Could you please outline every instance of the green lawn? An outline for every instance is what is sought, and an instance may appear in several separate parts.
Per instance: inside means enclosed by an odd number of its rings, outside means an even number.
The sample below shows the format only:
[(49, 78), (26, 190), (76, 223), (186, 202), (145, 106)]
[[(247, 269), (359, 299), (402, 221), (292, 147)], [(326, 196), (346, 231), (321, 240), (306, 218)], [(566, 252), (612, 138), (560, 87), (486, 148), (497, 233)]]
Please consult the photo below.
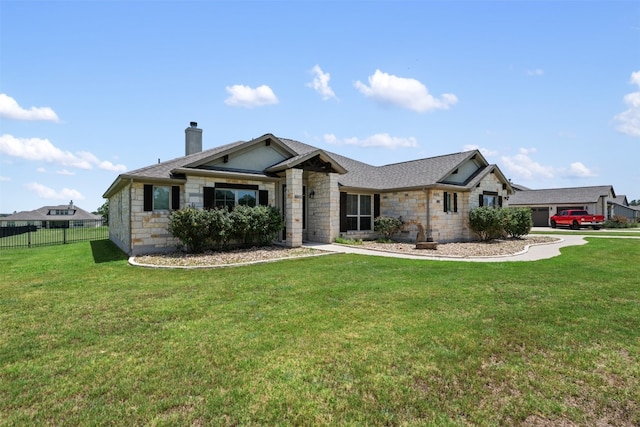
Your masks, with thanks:
[(420, 261), (350, 255), (333, 255), (234, 268), (184, 271), (135, 268), (127, 264), (126, 257), (107, 241), (0, 252), (0, 425), (356, 425), (573, 425), (640, 425), (640, 240), (591, 238), (586, 246), (563, 248), (561, 257), (530, 263), (471, 263), (448, 261)]

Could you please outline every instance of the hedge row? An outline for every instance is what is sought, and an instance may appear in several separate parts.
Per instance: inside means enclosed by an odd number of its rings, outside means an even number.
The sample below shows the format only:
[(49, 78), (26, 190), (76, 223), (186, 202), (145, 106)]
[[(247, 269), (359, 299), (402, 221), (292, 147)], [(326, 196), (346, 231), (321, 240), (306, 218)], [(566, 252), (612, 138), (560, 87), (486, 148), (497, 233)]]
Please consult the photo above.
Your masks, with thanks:
[(481, 240), (485, 241), (500, 238), (508, 237), (519, 238), (529, 233), (533, 224), (530, 209), (526, 208), (507, 207), (505, 208), (480, 207), (471, 210), (469, 216), (469, 224), (471, 229)]
[(279, 212), (276, 208), (265, 206), (250, 207), (238, 204), (231, 212), (226, 208), (202, 210), (190, 207), (173, 212), (169, 218), (169, 232), (175, 237), (179, 239), (189, 252), (199, 253), (207, 249), (226, 249), (232, 244), (239, 246), (248, 247), (257, 245), (262, 246), (270, 244), (283, 227), (283, 221)]

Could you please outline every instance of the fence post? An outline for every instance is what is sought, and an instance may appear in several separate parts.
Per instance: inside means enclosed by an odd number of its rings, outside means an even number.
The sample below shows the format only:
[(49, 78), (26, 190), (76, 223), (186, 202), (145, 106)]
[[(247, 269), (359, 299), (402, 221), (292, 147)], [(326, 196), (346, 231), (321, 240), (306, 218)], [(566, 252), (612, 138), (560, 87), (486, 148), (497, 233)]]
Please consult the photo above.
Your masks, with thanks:
[(67, 235), (66, 230), (68, 229), (64, 228), (63, 229), (63, 244), (66, 244), (67, 242)]
[(28, 234), (28, 248), (31, 248), (31, 230), (29, 227)]

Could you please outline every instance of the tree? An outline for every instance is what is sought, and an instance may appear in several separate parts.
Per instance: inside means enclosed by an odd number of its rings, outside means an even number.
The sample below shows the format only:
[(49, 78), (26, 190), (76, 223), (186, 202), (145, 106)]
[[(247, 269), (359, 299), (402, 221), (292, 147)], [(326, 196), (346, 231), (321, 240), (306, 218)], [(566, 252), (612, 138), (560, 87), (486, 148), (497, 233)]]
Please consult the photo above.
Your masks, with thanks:
[(629, 205), (634, 206), (640, 206), (640, 200), (631, 200), (633, 201), (629, 202)]
[(97, 210), (97, 214), (101, 216), (102, 216), (105, 225), (108, 225), (109, 219), (109, 200), (106, 200)]

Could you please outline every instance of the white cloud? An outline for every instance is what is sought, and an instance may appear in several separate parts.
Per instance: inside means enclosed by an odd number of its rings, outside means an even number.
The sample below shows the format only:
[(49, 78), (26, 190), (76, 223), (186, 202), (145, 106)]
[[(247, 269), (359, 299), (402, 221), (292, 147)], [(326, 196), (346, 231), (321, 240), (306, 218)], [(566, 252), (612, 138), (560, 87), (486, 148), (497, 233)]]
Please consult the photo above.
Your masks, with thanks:
[(544, 70), (537, 68), (538, 69), (530, 70), (526, 70), (526, 74), (529, 76), (541, 76), (544, 74)]
[(498, 152), (494, 150), (489, 150), (491, 149), (481, 147), (477, 145), (469, 144), (467, 144), (463, 146), (463, 152), (477, 150), (479, 150), (485, 157), (489, 157), (498, 155)]
[(0, 93), (0, 117), (17, 120), (36, 121), (53, 121), (58, 122), (59, 120), (57, 115), (50, 107), (31, 107), (28, 111), (20, 106), (15, 99), (3, 93)]
[[(616, 130), (627, 135), (640, 137), (640, 90), (624, 96), (623, 100), (628, 109), (619, 114), (614, 117), (614, 121), (617, 123)], [(630, 84), (634, 84), (640, 89), (640, 70), (631, 74)]]
[(330, 75), (329, 73), (323, 73), (323, 72), (319, 65), (315, 65), (311, 71), (315, 76), (312, 82), (308, 83), (307, 86), (312, 88), (319, 94), (320, 94), (323, 100), (327, 100), (333, 98), (337, 98), (333, 90), (329, 85)]
[(405, 138), (399, 137), (393, 137), (386, 133), (377, 134), (361, 139), (356, 137), (339, 139), (334, 134), (324, 134), (324, 142), (335, 145), (351, 145), (363, 147), (380, 147), (394, 149), (401, 147), (404, 148), (416, 147), (418, 146), (416, 138), (412, 137)]
[(11, 178), (4, 176), (0, 176), (0, 182), (7, 182), (11, 181)]
[(126, 171), (126, 166), (119, 164), (116, 165), (109, 161), (102, 161), (98, 163), (98, 167), (101, 169), (114, 172), (122, 172)]
[(67, 170), (68, 169), (64, 169), (56, 171), (57, 174), (62, 175), (71, 176), (75, 175), (75, 173)]
[(224, 101), (227, 105), (238, 107), (250, 108), (278, 103), (278, 99), (270, 87), (265, 85), (262, 85), (254, 89), (243, 85), (234, 85), (232, 86), (227, 86), (226, 90), (231, 96)]
[(430, 94), (426, 86), (419, 81), (411, 78), (403, 78), (376, 70), (374, 74), (368, 78), (369, 86), (359, 81), (357, 81), (354, 85), (362, 94), (384, 104), (391, 104), (415, 111), (420, 112), (424, 112), (442, 109), (448, 109), (459, 101), (455, 95), (446, 93), (439, 99)]
[(45, 168), (41, 167), (40, 167), (35, 170), (39, 173), (45, 173), (47, 172)]
[(521, 148), (519, 154), (512, 156), (501, 156), (501, 168), (504, 167), (505, 171), (509, 172), (517, 178), (528, 179), (538, 176), (546, 178), (552, 178), (554, 175), (553, 167), (548, 166), (544, 166), (539, 163), (532, 160), (529, 154), (535, 153), (535, 149), (531, 149)]
[(569, 177), (582, 178), (594, 177), (598, 175), (595, 173), (580, 162), (573, 162), (565, 173)]
[(29, 190), (36, 193), (39, 197), (44, 199), (63, 200), (84, 200), (84, 196), (78, 191), (73, 189), (64, 188), (59, 191), (57, 191), (39, 183), (33, 182), (34, 183), (25, 184), (25, 187)]
[(94, 165), (102, 169), (113, 171), (123, 171), (127, 169), (124, 165), (114, 165), (107, 161), (101, 161), (96, 156), (91, 153), (82, 151), (75, 153), (64, 151), (53, 145), (48, 139), (32, 138), (17, 138), (8, 134), (0, 135), (0, 153), (10, 156), (35, 161), (43, 161), (69, 167), (74, 167), (87, 170), (92, 169)]

